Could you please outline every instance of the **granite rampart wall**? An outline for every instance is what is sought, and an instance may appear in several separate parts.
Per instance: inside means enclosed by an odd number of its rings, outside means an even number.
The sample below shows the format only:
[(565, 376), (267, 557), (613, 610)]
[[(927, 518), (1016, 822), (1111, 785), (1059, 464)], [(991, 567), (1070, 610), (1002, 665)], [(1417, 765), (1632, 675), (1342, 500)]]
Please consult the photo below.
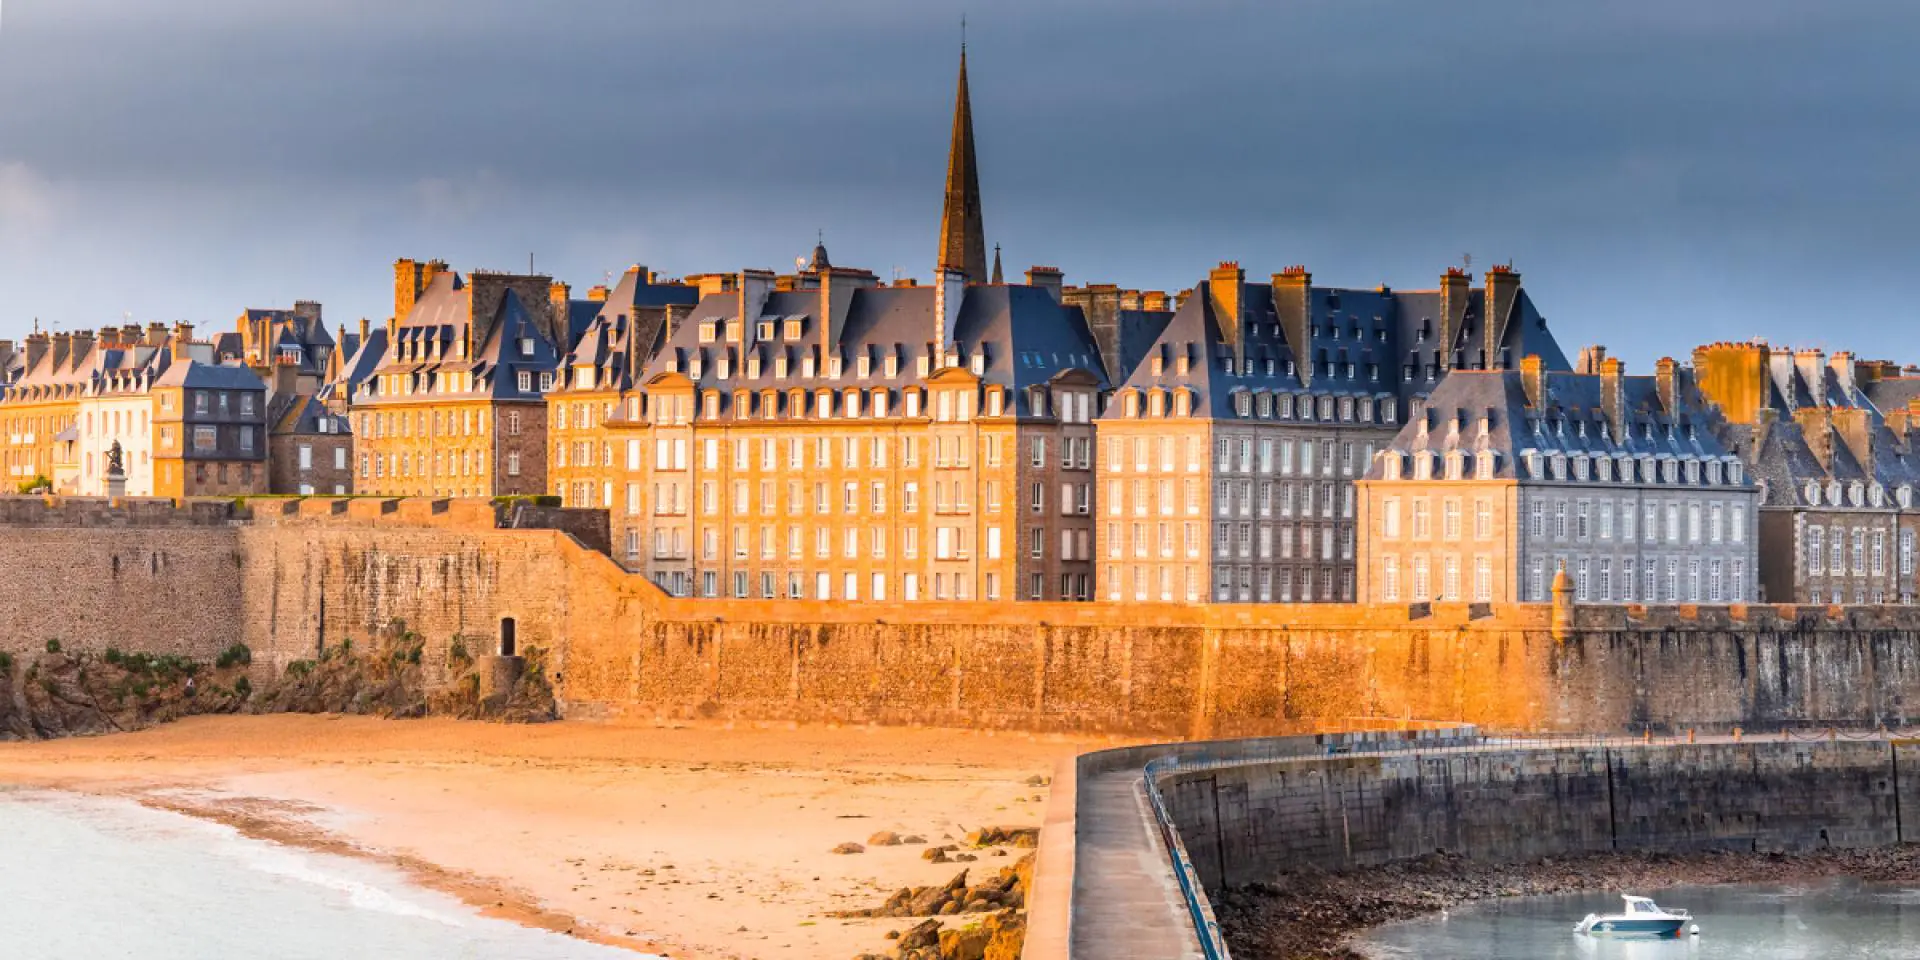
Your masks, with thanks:
[(207, 657), (240, 640), (268, 670), (317, 655), (323, 645), (365, 638), (399, 620), (440, 659), (457, 639), (471, 654), (496, 650), (505, 620), (512, 619), (518, 644), (546, 647), (564, 708), (570, 715), (710, 716), (1112, 731), (1176, 737), (1247, 736), (1300, 731), (1367, 717), (1467, 721), (1489, 730), (1613, 731), (1906, 725), (1920, 701), (1920, 609), (1897, 607), (1576, 607), (1573, 629), (1556, 640), (1549, 607), (1043, 603), (893, 603), (671, 599), (581, 541), (598, 539), (591, 518), (556, 515), (543, 528), (510, 529), (487, 501), (304, 498), (200, 501), (0, 498), (0, 650), (35, 651), (51, 638), (78, 649), (148, 649)]

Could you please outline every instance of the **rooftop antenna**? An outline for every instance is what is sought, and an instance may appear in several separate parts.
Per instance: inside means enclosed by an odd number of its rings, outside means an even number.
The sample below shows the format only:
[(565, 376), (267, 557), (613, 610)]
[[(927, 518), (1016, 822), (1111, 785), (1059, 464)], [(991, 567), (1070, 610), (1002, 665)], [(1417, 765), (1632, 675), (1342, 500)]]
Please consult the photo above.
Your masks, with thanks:
[(530, 250), (529, 257), (529, 269), (528, 271), (529, 275), (533, 275), (534, 271), (534, 254)]

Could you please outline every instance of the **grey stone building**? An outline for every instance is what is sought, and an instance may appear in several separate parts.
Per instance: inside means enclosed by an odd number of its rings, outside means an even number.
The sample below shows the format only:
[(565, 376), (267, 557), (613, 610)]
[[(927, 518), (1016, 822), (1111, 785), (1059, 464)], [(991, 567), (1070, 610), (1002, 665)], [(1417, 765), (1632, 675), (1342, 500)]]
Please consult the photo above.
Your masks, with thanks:
[(1521, 355), (1537, 354), (1550, 369), (1568, 365), (1514, 271), (1497, 267), (1477, 290), (1463, 271), (1447, 270), (1435, 291), (1316, 287), (1304, 267), (1289, 268), (1264, 283), (1248, 283), (1238, 263), (1224, 263), (1188, 296), (1143, 349), (1127, 349), (1136, 361), (1099, 418), (1099, 596), (1124, 601), (1352, 602), (1356, 597), (1356, 480), (1401, 428), (1409, 411), (1454, 370), (1508, 368)]
[(1567, 571), (1579, 601), (1601, 603), (1739, 603), (1753, 599), (1756, 583), (1758, 490), (1738, 457), (1717, 437), (1713, 415), (1673, 360), (1663, 360), (1654, 377), (1626, 377), (1619, 362), (1596, 354), (1598, 373), (1545, 371), (1539, 357), (1524, 357), (1519, 371), (1457, 372), (1444, 381), (1371, 465), (1361, 486), (1362, 599), (1372, 602), (1547, 602), (1556, 571)]

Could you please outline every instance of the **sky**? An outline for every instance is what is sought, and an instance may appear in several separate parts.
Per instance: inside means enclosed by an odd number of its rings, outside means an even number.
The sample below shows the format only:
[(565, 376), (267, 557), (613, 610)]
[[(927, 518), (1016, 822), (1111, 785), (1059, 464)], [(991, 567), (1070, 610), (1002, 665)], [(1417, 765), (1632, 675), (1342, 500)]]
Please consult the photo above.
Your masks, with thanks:
[(322, 300), (330, 324), (390, 314), (394, 259), (441, 257), (460, 269), (537, 269), (584, 289), (639, 262), (667, 275), (758, 267), (788, 270), (822, 231), (835, 263), (925, 278), (933, 269), (963, 11), (987, 232), (1014, 276), (1035, 262), (1062, 267), (1069, 280), (1179, 291), (1228, 258), (1257, 278), (1303, 263), (1322, 285), (1431, 288), (1447, 266), (1512, 262), (1567, 352), (1597, 341), (1638, 373), (1701, 342), (1752, 337), (1920, 364), (1920, 317), (1899, 295), (1920, 255), (1920, 5), (1906, 0), (1610, 0), (1600, 3), (1397, 0), (966, 0), (811, 0), (805, 4), (714, 0), (0, 0), (0, 336), (155, 320), (227, 327), (242, 309)]

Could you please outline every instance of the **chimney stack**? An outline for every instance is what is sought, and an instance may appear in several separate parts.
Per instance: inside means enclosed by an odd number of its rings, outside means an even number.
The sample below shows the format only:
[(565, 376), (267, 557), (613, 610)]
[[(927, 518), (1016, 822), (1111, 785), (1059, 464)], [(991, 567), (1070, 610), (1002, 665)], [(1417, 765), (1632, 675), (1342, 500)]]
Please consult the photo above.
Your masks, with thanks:
[(1061, 302), (1064, 273), (1056, 267), (1035, 265), (1025, 272), (1027, 285), (1045, 289), (1056, 302)]
[(1623, 388), (1624, 366), (1618, 358), (1607, 357), (1600, 361), (1599, 373), (1602, 405), (1613, 438), (1617, 442), (1626, 438), (1626, 407)]
[(1314, 373), (1313, 354), (1313, 329), (1311, 307), (1311, 275), (1303, 265), (1292, 265), (1270, 277), (1274, 309), (1284, 336), (1295, 360), (1296, 375), (1303, 387), (1310, 386)]
[(1597, 375), (1601, 373), (1603, 363), (1606, 358), (1606, 348), (1602, 345), (1592, 345), (1580, 349), (1574, 372), (1583, 375)]
[(1818, 349), (1802, 349), (1794, 352), (1794, 365), (1805, 384), (1814, 407), (1827, 407), (1825, 371), (1827, 362), (1824, 352)]
[(1543, 366), (1541, 358), (1536, 354), (1529, 354), (1521, 359), (1521, 375), (1522, 385), (1528, 407), (1532, 409), (1541, 409), (1543, 405)]
[[(1451, 369), (1456, 349), (1465, 351), (1459, 341), (1470, 296), (1470, 279), (1464, 269), (1449, 267), (1440, 278), (1439, 309), (1439, 326), (1436, 353), (1440, 369), (1444, 371)], [(1469, 355), (1467, 362), (1471, 365), (1472, 359)]]
[(1507, 264), (1494, 266), (1486, 273), (1485, 312), (1482, 325), (1484, 333), (1484, 349), (1489, 368), (1498, 365), (1499, 352), (1506, 339), (1509, 323), (1521, 290), (1521, 275)]
[(30, 370), (46, 356), (50, 347), (50, 339), (47, 333), (36, 330), (24, 339), (25, 368)]
[(936, 269), (934, 321), (934, 349), (936, 358), (942, 361), (933, 365), (936, 369), (953, 361), (945, 357), (946, 346), (953, 338), (967, 280), (967, 274), (954, 267), (943, 266)]
[(1656, 388), (1663, 410), (1671, 420), (1677, 418), (1677, 408), (1676, 381), (1678, 365), (1672, 357), (1663, 357), (1656, 363)]
[(1244, 282), (1245, 272), (1236, 261), (1223, 261), (1209, 273), (1208, 287), (1211, 303), (1223, 341), (1231, 347), (1237, 369), (1244, 352), (1244, 339), (1242, 335)]

